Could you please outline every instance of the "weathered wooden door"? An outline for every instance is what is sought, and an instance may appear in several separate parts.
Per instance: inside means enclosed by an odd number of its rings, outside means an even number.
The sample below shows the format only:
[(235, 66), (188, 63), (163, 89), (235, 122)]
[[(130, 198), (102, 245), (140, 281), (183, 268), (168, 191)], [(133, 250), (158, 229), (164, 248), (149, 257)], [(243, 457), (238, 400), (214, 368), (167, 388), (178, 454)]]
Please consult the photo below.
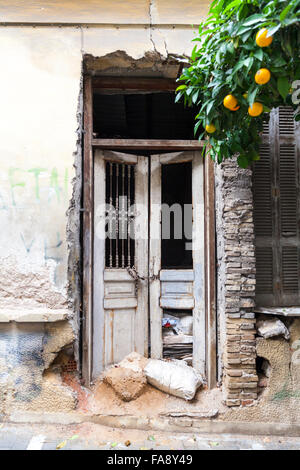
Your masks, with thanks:
[(108, 365), (118, 362), (131, 352), (136, 351), (143, 355), (148, 356), (148, 157), (130, 155), (114, 152), (97, 150), (95, 154), (94, 173), (94, 256), (93, 271), (94, 275), (93, 314), (93, 369), (96, 376)]
[[(203, 185), (203, 160), (200, 152), (178, 152), (151, 156), (150, 203), (150, 233), (149, 256), (149, 274), (151, 341), (151, 357), (156, 358), (161, 358), (163, 353), (162, 332), (162, 321), (163, 309), (178, 310), (190, 310), (193, 314), (193, 366), (204, 375), (205, 371), (205, 354), (206, 344), (205, 321), (204, 266), (204, 208)], [(191, 261), (187, 268), (178, 267), (170, 269), (162, 267), (162, 250), (163, 246), (161, 238), (164, 231), (164, 225), (168, 225), (170, 207), (166, 207), (164, 215), (164, 206), (162, 186), (173, 182), (162, 181), (163, 167), (167, 165), (176, 165), (180, 173), (180, 166), (188, 163), (191, 167), (191, 181), (187, 184), (191, 184), (191, 216), (189, 222), (189, 207), (185, 207), (184, 224), (181, 237), (185, 237), (183, 232), (191, 223), (191, 241), (185, 243), (186, 249), (191, 251)], [(168, 260), (167, 266), (172, 265), (172, 260)], [(176, 206), (176, 195), (172, 202)]]
[[(162, 325), (163, 309), (190, 310), (193, 314), (193, 366), (204, 375), (205, 369), (205, 310), (204, 287), (204, 212), (203, 189), (203, 162), (200, 152), (183, 152), (153, 155), (147, 157), (107, 151), (98, 150), (95, 155), (94, 174), (94, 255), (93, 333), (93, 365), (94, 375), (98, 375), (106, 366), (119, 361), (130, 352), (135, 351), (148, 357), (149, 344), (148, 323), (150, 319), (150, 349), (152, 358), (161, 358), (163, 354), (162, 345)], [(187, 248), (191, 252), (190, 265), (180, 268), (165, 269), (162, 263), (162, 223), (163, 167), (171, 165), (190, 165), (190, 187), (191, 194), (190, 215), (191, 235)]]

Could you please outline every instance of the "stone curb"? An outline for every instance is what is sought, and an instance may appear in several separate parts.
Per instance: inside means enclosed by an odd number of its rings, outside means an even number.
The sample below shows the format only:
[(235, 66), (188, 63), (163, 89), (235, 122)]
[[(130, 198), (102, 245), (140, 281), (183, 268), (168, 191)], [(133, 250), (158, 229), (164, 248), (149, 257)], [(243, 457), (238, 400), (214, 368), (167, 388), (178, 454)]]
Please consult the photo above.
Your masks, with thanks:
[(234, 422), (215, 420), (205, 420), (187, 417), (175, 418), (154, 416), (156, 417), (127, 415), (92, 414), (68, 413), (15, 412), (3, 420), (9, 423), (38, 424), (53, 424), (68, 425), (84, 423), (92, 423), (114, 428), (163, 431), (168, 432), (193, 433), (214, 434), (227, 434), (260, 435), (298, 437), (300, 436), (300, 424), (270, 423), (248, 422)]

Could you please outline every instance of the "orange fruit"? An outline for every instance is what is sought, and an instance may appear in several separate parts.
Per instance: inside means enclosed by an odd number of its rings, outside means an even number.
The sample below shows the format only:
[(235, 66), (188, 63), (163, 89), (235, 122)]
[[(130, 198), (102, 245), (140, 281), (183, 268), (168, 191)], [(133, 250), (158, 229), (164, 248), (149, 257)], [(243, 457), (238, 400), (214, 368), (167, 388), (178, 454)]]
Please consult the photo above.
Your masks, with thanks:
[(208, 124), (207, 126), (206, 124), (205, 130), (206, 128), (206, 132), (210, 133), (214, 133), (216, 130), (216, 128), (214, 124)]
[(260, 47), (267, 47), (271, 44), (273, 40), (273, 36), (267, 37), (268, 31), (268, 29), (264, 28), (260, 30), (259, 30), (257, 34), (256, 35), (256, 44)]
[(262, 104), (258, 102), (254, 102), (252, 106), (253, 107), (249, 107), (248, 110), (249, 115), (253, 117), (258, 117), (261, 113), (262, 115), (263, 110), (263, 106)]
[(225, 97), (223, 101), (224, 107), (232, 111), (235, 111), (239, 109), (239, 106), (237, 106), (238, 102), (236, 98), (232, 95), (230, 94)]
[(263, 85), (269, 82), (271, 77), (271, 74), (269, 70), (265, 68), (259, 69), (255, 76), (255, 82), (260, 85)]

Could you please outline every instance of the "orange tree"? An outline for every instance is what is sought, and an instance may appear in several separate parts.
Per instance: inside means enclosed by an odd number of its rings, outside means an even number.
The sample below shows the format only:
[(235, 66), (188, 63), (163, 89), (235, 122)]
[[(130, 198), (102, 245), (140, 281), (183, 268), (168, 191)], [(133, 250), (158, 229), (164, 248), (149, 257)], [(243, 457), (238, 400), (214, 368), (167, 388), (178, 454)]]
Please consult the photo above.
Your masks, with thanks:
[(211, 5), (208, 17), (199, 27), (199, 32), (194, 40), (196, 44), (189, 60), (190, 66), (183, 70), (177, 90), (176, 101), (183, 99), (186, 104), (198, 106), (199, 111), (196, 117), (195, 134), (200, 140), (207, 136), (211, 147), (211, 157), (219, 163), (237, 152), (239, 165), (245, 168), (253, 161), (259, 159), (259, 147), (263, 121), (272, 108), (284, 105), (292, 106), (295, 110), (295, 119), (300, 120), (300, 112), (297, 106), (300, 84), (300, 0), (214, 0)]

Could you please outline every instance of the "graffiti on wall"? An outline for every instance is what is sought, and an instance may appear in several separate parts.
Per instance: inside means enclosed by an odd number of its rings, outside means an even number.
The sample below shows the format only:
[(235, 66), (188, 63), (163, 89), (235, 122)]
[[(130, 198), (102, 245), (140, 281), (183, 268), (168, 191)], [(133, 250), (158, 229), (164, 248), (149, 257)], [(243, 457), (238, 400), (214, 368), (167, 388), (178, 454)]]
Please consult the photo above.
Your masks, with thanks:
[[(14, 166), (7, 168), (6, 173), (2, 173), (0, 180), (0, 217), (3, 224), (13, 228), (13, 236), (17, 238), (14, 242), (14, 249), (18, 249), (18, 255), (28, 257), (37, 253), (43, 258), (45, 263), (53, 261), (58, 266), (63, 262), (66, 256), (66, 220), (65, 220), (69, 197), (69, 168), (58, 168), (54, 166), (49, 168), (34, 166), (26, 168)], [(11, 241), (8, 236), (7, 243), (8, 247)], [(54, 281), (60, 276), (55, 276)]]

